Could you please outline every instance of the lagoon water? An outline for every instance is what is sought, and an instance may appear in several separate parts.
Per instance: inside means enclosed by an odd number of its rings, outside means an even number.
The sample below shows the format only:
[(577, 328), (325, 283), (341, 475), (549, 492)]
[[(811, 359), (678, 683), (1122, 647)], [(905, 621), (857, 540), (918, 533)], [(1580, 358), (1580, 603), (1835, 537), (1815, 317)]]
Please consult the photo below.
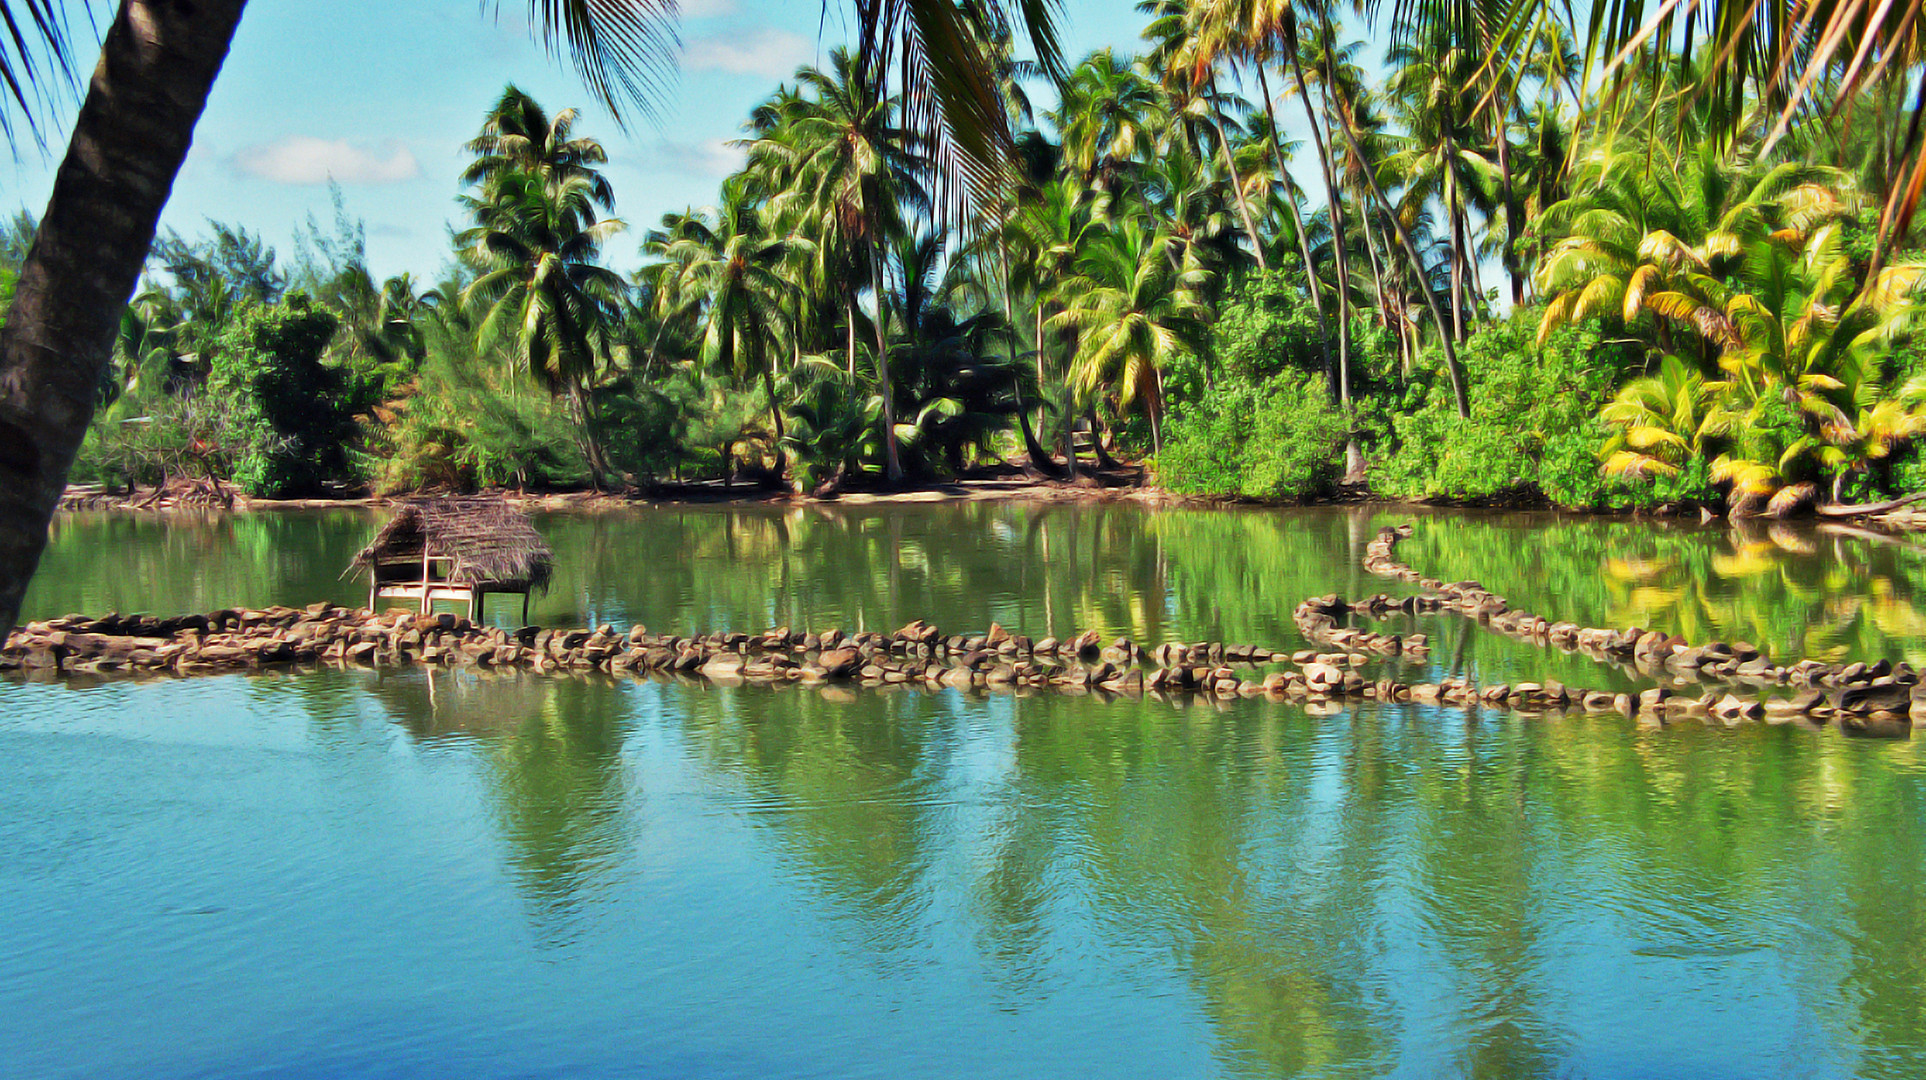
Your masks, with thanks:
[[(232, 1077), (1916, 1077), (1926, 1073), (1926, 787), (1919, 742), (1767, 725), (1640, 727), (1617, 716), (1554, 719), (1370, 703), (1324, 715), (1261, 699), (1177, 706), (1152, 700), (786, 689), (413, 670), (0, 687), (0, 1077)], [(537, 621), (698, 629), (1002, 624), (1038, 636), (1096, 627), (1144, 641), (1217, 639), (1298, 648), (1290, 610), (1305, 595), (1396, 591), (1357, 568), (1364, 542), (1409, 509), (1201, 510), (979, 504), (831, 509), (668, 509), (542, 519), (561, 569)], [(1914, 546), (1784, 526), (1748, 530), (1529, 515), (1426, 514), (1399, 557), (1447, 580), (1473, 578), (1547, 616), (1750, 641), (1777, 657), (1926, 659), (1926, 554)], [(339, 575), (376, 520), (349, 511), (175, 520), (76, 515), (59, 520), (25, 615), (363, 601), (366, 585)], [(1554, 678), (1594, 688), (1638, 685), (1583, 658), (1521, 646), (1452, 618), (1426, 618), (1430, 659), (1402, 662), (1401, 677)]]

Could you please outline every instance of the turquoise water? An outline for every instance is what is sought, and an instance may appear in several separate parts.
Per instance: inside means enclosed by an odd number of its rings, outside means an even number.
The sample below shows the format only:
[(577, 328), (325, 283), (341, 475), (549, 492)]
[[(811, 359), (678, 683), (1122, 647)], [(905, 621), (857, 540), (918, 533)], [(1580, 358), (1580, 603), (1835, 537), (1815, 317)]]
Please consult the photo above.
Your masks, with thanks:
[[(695, 686), (590, 678), (328, 671), (94, 685), (0, 683), (0, 1073), (32, 1077), (394, 1076), (563, 1077), (1331, 1076), (1912, 1077), (1926, 1072), (1925, 809), (1917, 743), (1779, 726), (1669, 725), (1368, 704), (1322, 716), (1288, 704)], [(543, 622), (640, 621), (659, 628), (1002, 623), (1039, 635), (1095, 627), (1145, 640), (1217, 638), (1295, 648), (1289, 610), (1304, 595), (1386, 589), (1355, 566), (1374, 529), (1413, 515), (1370, 510), (1198, 511), (974, 505), (827, 511), (665, 510), (543, 520), (562, 572), (536, 613)], [(1747, 532), (1533, 516), (1426, 517), (1399, 556), (1447, 579), (1474, 577), (1544, 614), (1750, 640), (1776, 654), (1922, 659), (1926, 627), (1913, 606), (1923, 562), (1911, 548), (1806, 530)], [(366, 586), (338, 575), (375, 519), (334, 512), (179, 522), (77, 516), (61, 520), (27, 615), (361, 599)], [(1404, 675), (1628, 681), (1587, 662), (1431, 618), (1432, 657)]]

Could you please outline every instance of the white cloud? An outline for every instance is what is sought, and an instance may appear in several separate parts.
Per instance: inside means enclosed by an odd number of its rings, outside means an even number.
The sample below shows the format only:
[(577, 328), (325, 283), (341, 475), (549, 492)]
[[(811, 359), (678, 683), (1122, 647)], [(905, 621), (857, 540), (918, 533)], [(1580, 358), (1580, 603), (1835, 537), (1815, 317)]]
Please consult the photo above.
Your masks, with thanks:
[(713, 34), (687, 41), (682, 59), (684, 69), (690, 71), (719, 71), (744, 75), (761, 75), (774, 79), (787, 79), (796, 67), (813, 59), (814, 51), (809, 40), (796, 33), (770, 28), (749, 31)]
[(711, 139), (695, 143), (680, 143), (666, 140), (657, 144), (655, 151), (659, 163), (671, 171), (689, 175), (712, 178), (724, 177), (740, 169), (746, 160), (746, 150), (730, 145), (728, 140)]
[(232, 165), (241, 172), (276, 183), (295, 185), (323, 184), (330, 179), (345, 184), (385, 184), (410, 180), (421, 174), (417, 160), (404, 144), (392, 139), (371, 148), (344, 140), (327, 140), (306, 136), (287, 136), (275, 141), (243, 148), (233, 156)]

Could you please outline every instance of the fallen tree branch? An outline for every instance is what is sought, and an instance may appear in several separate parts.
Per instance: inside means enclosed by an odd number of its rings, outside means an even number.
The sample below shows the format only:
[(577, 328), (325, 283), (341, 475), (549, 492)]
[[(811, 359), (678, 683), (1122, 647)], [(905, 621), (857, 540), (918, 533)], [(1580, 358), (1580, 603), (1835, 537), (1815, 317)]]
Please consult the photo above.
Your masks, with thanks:
[(1835, 504), (1816, 506), (1815, 511), (1820, 517), (1835, 518), (1846, 518), (1872, 515), (1888, 512), (1922, 500), (1926, 500), (1926, 492), (1919, 492), (1897, 499), (1878, 503), (1858, 504)]

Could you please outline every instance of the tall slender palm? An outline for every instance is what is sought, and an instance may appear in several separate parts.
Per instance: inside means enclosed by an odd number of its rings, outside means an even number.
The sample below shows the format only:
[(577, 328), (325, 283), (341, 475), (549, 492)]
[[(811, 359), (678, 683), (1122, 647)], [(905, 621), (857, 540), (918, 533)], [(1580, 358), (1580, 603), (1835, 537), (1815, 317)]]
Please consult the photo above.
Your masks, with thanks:
[(702, 361), (742, 377), (760, 375), (769, 401), (772, 424), (779, 448), (784, 437), (781, 406), (774, 377), (783, 357), (782, 338), (793, 338), (796, 285), (787, 272), (808, 241), (766, 233), (740, 179), (725, 184), (719, 205), (710, 214), (687, 221), (679, 236), (666, 245), (661, 254), (675, 269), (663, 293), (698, 309), (697, 323)]
[[(1227, 36), (1252, 43), (1251, 47), (1282, 58), (1300, 98), (1307, 103), (1307, 115), (1321, 159), (1327, 161), (1318, 116), (1308, 108), (1309, 93), (1300, 46), (1304, 43), (1299, 20), (1299, 0), (1221, 0), (1233, 6), (1224, 21)], [(1424, 261), (1402, 218), (1396, 214), (1375, 172), (1367, 170), (1364, 177), (1373, 202), (1392, 228), (1411, 276), (1422, 279), (1426, 272)], [(1444, 365), (1459, 416), (1469, 416), (1469, 404), (1455, 346), (1433, 293), (1424, 289), (1423, 298), (1434, 325), (1440, 328), (1439, 342), (1444, 355)], [(1342, 80), (1331, 69), (1318, 72), (1327, 90), (1336, 92), (1335, 108), (1328, 111), (1329, 118), (1335, 120), (1333, 136), (1344, 141), (1353, 153), (1363, 158), (1362, 136), (1353, 126), (1354, 105)], [(1304, 12), (1315, 24), (1320, 41), (1334, 40), (1335, 28), (1329, 5), (1304, 4)], [(1335, 53), (1323, 48), (1319, 54), (1328, 65)], [(1335, 184), (1327, 183), (1327, 190), (1334, 190)]]
[[(1016, 281), (1031, 295), (1037, 381), (1040, 388), (1048, 384), (1052, 338), (1048, 331), (1051, 317), (1060, 307), (1059, 287), (1075, 273), (1077, 260), (1093, 237), (1099, 234), (1109, 199), (1102, 195), (1094, 196), (1071, 176), (1063, 175), (1044, 185), (1033, 200), (1023, 205), (1008, 227), (1011, 249), (1016, 255)], [(1068, 434), (1066, 410), (1064, 438), (1067, 465), (1073, 477), (1077, 467), (1074, 445)]]
[(895, 482), (903, 476), (894, 432), (895, 416), (888, 370), (886, 256), (891, 239), (903, 231), (903, 213), (928, 208), (928, 194), (919, 177), (928, 163), (920, 141), (900, 123), (900, 99), (878, 96), (862, 79), (856, 55), (840, 49), (832, 53), (827, 71), (804, 66), (795, 75), (802, 92), (788, 98), (771, 132), (749, 144), (750, 162), (773, 177), (771, 211), (790, 220), (806, 220), (806, 233), (820, 238), (817, 242), (867, 261), (875, 304), (876, 361), (884, 405), (885, 468), (888, 481)]
[[(1267, 68), (1278, 59), (1280, 49), (1289, 49), (1295, 58), (1296, 40), (1284, 41), (1274, 15), (1266, 9), (1264, 0), (1191, 0), (1186, 4), (1170, 4), (1171, 11), (1181, 11), (1194, 63), (1214, 63), (1220, 54), (1250, 64), (1258, 76), (1264, 127), (1283, 194), (1281, 199), (1291, 222), (1310, 301), (1319, 327), (1319, 346), (1327, 372), (1337, 371), (1330, 353), (1330, 330), (1304, 218), (1298, 202), (1298, 188), (1289, 169)], [(1322, 132), (1315, 132), (1319, 154), (1323, 153)]]
[(1249, 111), (1248, 105), (1219, 89), (1216, 56), (1202, 47), (1190, 28), (1182, 0), (1141, 0), (1137, 10), (1155, 17), (1142, 36), (1153, 45), (1148, 61), (1163, 74), (1163, 82), (1171, 96), (1172, 112), (1183, 128), (1195, 129), (1200, 137), (1190, 139), (1192, 150), (1200, 159), (1204, 157), (1204, 133), (1209, 133), (1219, 162), (1229, 180), (1234, 203), (1259, 270), (1268, 270), (1265, 244), (1259, 236), (1229, 130), (1239, 125), (1234, 112)]
[(588, 177), (576, 176), (552, 185), (536, 174), (513, 172), (500, 175), (490, 199), (468, 201), (477, 223), (460, 238), (481, 273), (464, 291), (463, 301), (483, 310), (478, 341), (484, 351), (500, 347), (539, 385), (568, 402), (592, 479), (600, 486), (609, 466), (597, 436), (591, 388), (608, 356), (610, 332), (621, 318), (625, 281), (598, 261), (605, 242), (626, 227), (620, 219), (595, 217), (595, 189)]
[(1406, 178), (1405, 211), (1409, 216), (1417, 205), (1435, 198), (1442, 202), (1447, 219), (1452, 260), (1451, 333), (1461, 342), (1467, 334), (1467, 296), (1472, 265), (1469, 211), (1496, 178), (1497, 166), (1485, 152), (1477, 116), (1477, 74), (1484, 60), (1449, 38), (1435, 33), (1419, 40), (1395, 45), (1386, 56), (1393, 69), (1388, 88), (1406, 130), (1405, 149), (1386, 164)]
[(1170, 101), (1143, 64), (1120, 61), (1107, 47), (1090, 55), (1071, 72), (1063, 87), (1058, 108), (1048, 115), (1061, 134), (1064, 156), (1085, 182), (1113, 193), (1132, 178), (1136, 169), (1154, 150), (1170, 123)]

